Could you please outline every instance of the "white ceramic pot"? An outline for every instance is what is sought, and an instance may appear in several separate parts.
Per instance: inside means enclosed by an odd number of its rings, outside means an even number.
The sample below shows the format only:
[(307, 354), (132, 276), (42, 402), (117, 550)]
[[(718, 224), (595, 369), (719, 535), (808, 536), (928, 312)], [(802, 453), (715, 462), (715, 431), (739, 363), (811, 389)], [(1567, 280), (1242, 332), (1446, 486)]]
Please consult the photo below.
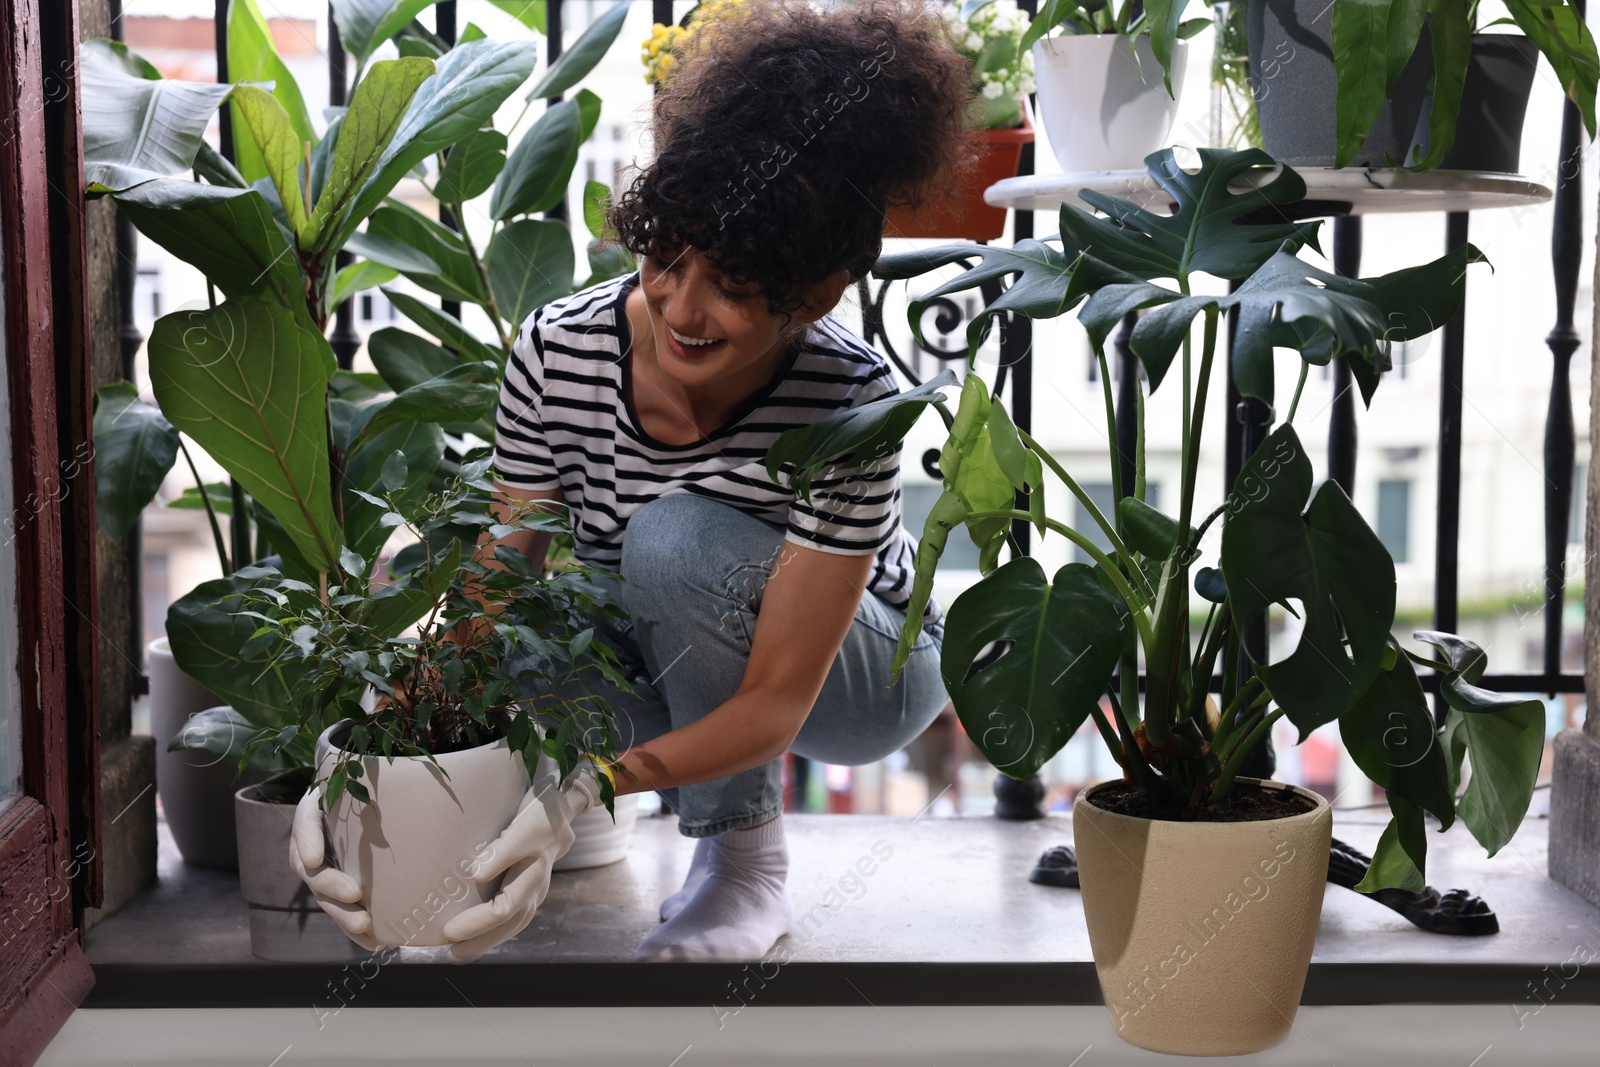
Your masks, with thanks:
[(1291, 1032), (1319, 924), (1331, 838), (1331, 807), (1324, 798), (1294, 786), (1265, 781), (1263, 788), (1291, 791), (1315, 802), (1313, 810), (1283, 819), (1247, 822), (1186, 822), (1149, 820), (1105, 811), (1091, 802), (1095, 794), (1116, 783), (1103, 783), (1079, 793), (1073, 808), (1074, 841), (1092, 953), (1114, 1031), (1132, 1044), (1162, 1053), (1211, 1056), (1244, 1054), (1276, 1045)]
[(176, 664), (166, 637), (150, 642), (148, 649), (150, 727), (156, 750), (157, 791), (168, 827), (185, 862), (194, 866), (230, 870), (238, 867), (233, 795), (240, 786), (257, 783), (267, 777), (264, 772), (248, 771), (239, 776), (234, 762), (201, 750), (169, 752), (166, 746), (182, 732), (195, 713), (226, 704), (210, 690), (184, 673)]
[(367, 954), (324, 912), (287, 861), (296, 802), (304, 792), (268, 783), (244, 787), (234, 794), (241, 892), (248, 905), (252, 954), (265, 959), (292, 962), (342, 961), (362, 958)]
[[(370, 805), (343, 793), (325, 819), (338, 867), (354, 876), (364, 889), (362, 904), (371, 914), (375, 939), (392, 945), (433, 946), (448, 944), (441, 931), (450, 918), (493, 897), (497, 882), (480, 887), (468, 875), (489, 844), (514, 818), (530, 783), (524, 760), (502, 740), (473, 749), (434, 755), (437, 765), (423, 758), (362, 756), (363, 782), (370, 794)], [(324, 780), (332, 767), (336, 745), (348, 737), (349, 720), (324, 730), (316, 745), (317, 780)]]
[[(1082, 34), (1042, 38), (1033, 45), (1039, 117), (1058, 162), (1066, 173), (1115, 170), (1144, 170), (1144, 157), (1166, 146), (1179, 101), (1167, 94), (1161, 69), (1151, 50), (1149, 35)], [(1180, 96), (1188, 47), (1184, 40), (1174, 45), (1171, 75), (1174, 94)]]
[[(589, 809), (575, 817), (571, 824), (575, 836), (572, 847), (552, 865), (553, 872), (606, 866), (625, 858), (639, 811), (638, 794), (627, 794), (615, 799), (616, 818), (602, 806)], [(541, 755), (538, 772), (542, 782), (547, 774), (559, 780), (559, 765), (547, 756)]]

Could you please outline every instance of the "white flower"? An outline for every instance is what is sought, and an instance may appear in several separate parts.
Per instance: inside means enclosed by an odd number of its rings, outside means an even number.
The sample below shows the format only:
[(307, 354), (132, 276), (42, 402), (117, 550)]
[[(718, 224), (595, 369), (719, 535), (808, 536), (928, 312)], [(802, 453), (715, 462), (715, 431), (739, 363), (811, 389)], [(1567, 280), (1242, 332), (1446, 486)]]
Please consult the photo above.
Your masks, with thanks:
[(985, 43), (982, 37), (975, 33), (970, 33), (966, 38), (964, 42), (965, 47), (973, 51), (979, 51), (983, 48)]
[(1035, 80), (1031, 77), (1025, 77), (1022, 82), (1019, 91), (1019, 95), (1027, 95), (1036, 92), (1037, 87)]
[(982, 96), (989, 100), (997, 99), (1002, 96), (1004, 91), (1002, 86), (997, 82), (992, 81), (985, 84), (982, 90)]

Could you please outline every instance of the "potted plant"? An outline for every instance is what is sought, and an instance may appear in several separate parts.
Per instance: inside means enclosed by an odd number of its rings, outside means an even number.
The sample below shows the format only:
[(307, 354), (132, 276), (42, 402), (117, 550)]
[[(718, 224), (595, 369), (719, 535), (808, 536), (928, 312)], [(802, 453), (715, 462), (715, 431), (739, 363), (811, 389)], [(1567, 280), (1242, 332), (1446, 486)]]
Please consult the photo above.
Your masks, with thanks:
[[(288, 682), (276, 669), (260, 679), (238, 668), (250, 629), (210, 605), (249, 586), (252, 563), (266, 557), (304, 582), (338, 581), (340, 546), (371, 557), (390, 534), (361, 493), (375, 490), (384, 457), (399, 449), (412, 458), (412, 494), (453, 472), (466, 435), (492, 440), (491, 414), (515, 327), (535, 305), (576, 289), (570, 232), (564, 223), (532, 217), (562, 197), (581, 143), (598, 119), (600, 99), (586, 90), (543, 113), (513, 150), (491, 121), (500, 104), (528, 78), (538, 57), (535, 44), (470, 39), (445, 52), (408, 27), (400, 31), (402, 60), (368, 62), (386, 37), (335, 5), (342, 25), (367, 27), (345, 44), (361, 66), (350, 104), (318, 139), (298, 88), (279, 58), (254, 0), (232, 0), (228, 14), (230, 58), (241, 77), (255, 71), (273, 89), (164, 80), (153, 66), (116, 42), (90, 41), (83, 46), (86, 169), (91, 195), (111, 195), (144, 235), (201, 270), (226, 300), (211, 311), (168, 314), (151, 334), (150, 361), (159, 411), (119, 384), (102, 390), (95, 426), (102, 522), (116, 537), (154, 496), (178, 454), (198, 446), (235, 479), (189, 490), (174, 504), (206, 510), (224, 576), (177, 600), (167, 615), (172, 661), (200, 692), (190, 704), (232, 707), (190, 719), (191, 708), (157, 692), (151, 717), (160, 726), (159, 749), (206, 748), (209, 763), (239, 726), (283, 728)], [(367, 340), (375, 374), (338, 370), (324, 334), (336, 309), (360, 291), (403, 276), (424, 289), (483, 308), (496, 336), (484, 343), (455, 316), (395, 289), (389, 299), (424, 332), (382, 329)], [(423, 172), (441, 206), (463, 219), (463, 204), (485, 195), (498, 227), (485, 248), (388, 196), (402, 177)], [(616, 5), (594, 23), (532, 89), (530, 101), (567, 92), (595, 66), (617, 34), (627, 5)], [(164, 799), (174, 775), (162, 770), (164, 805), (178, 840), (213, 844), (233, 862), (231, 819), (194, 834), (180, 827), (228, 808), (219, 776), (209, 800), (177, 803)], [(212, 114), (224, 100), (234, 107), (237, 168), (202, 139)], [(632, 269), (627, 257), (593, 241), (588, 283)], [(213, 368), (188, 359), (191, 338), (205, 338), (227, 357)], [(263, 450), (232, 427), (269, 421), (274, 435)], [(588, 183), (583, 212), (593, 230), (603, 185)], [(231, 425), (210, 416), (238, 396), (248, 398)], [(351, 122), (360, 122), (363, 137), (340, 138)], [(128, 129), (159, 130), (159, 136), (129, 139)], [(341, 252), (363, 257), (338, 269)], [(230, 518), (225, 539), (217, 515)]]
[[(894, 446), (927, 404), (936, 407), (950, 431), (939, 460), (944, 489), (920, 538), (909, 618), (917, 618), (949, 535), (963, 524), (979, 547), (982, 579), (950, 604), (940, 670), (966, 731), (992, 764), (1015, 779), (1032, 775), (1090, 718), (1125, 772), (1075, 801), (1074, 826), (1090, 941), (1112, 1023), (1125, 1040), (1159, 1051), (1200, 1055), (1245, 1053), (1281, 1041), (1293, 1021), (1317, 929), (1331, 828), (1327, 802), (1292, 786), (1242, 778), (1240, 766), (1283, 717), (1306, 733), (1334, 721), (1355, 763), (1386, 792), (1392, 814), (1360, 889), (1423, 888), (1427, 815), (1445, 829), (1459, 817), (1491, 855), (1508, 841), (1529, 806), (1543, 744), (1543, 704), (1478, 689), (1484, 652), (1456, 635), (1419, 631), (1420, 652), (1394, 638), (1395, 574), (1389, 554), (1335, 481), (1313, 486), (1312, 466), (1293, 424), (1308, 366), (1345, 358), (1368, 402), (1388, 361), (1388, 344), (1429, 333), (1459, 307), (1466, 268), (1484, 257), (1469, 244), (1435, 261), (1372, 279), (1342, 278), (1296, 256), (1316, 243), (1317, 222), (1240, 220), (1290, 217), (1306, 186), (1290, 167), (1243, 193), (1228, 188), (1245, 170), (1274, 163), (1264, 152), (1203, 149), (1197, 174), (1176, 166), (1171, 149), (1149, 156), (1147, 168), (1178, 205), (1170, 217), (1084, 189), (1102, 218), (1063, 203), (1058, 237), (1005, 249), (952, 245), (879, 260), (878, 274), (899, 279), (975, 256), (982, 261), (929, 293), (924, 302), (1017, 271), (1003, 308), (1040, 319), (1077, 307), (1106, 381), (1105, 340), (1130, 311), (1143, 310), (1130, 340), (1154, 390), (1175, 377), (1182, 394), (1182, 475), (1175, 516), (1146, 504), (1142, 444), (1129, 486), (1111, 455), (1115, 510), (1105, 515), (1064, 466), (1011, 421), (980, 378), (969, 376), (953, 413), (941, 394), (954, 375), (780, 438), (766, 459), (774, 478), (786, 471), (800, 488), (834, 454)], [(1231, 358), (1241, 393), (1275, 404), (1273, 348), (1295, 349), (1304, 362), (1285, 416), (1245, 465), (1224, 502), (1202, 517), (1194, 515), (1198, 458), (1222, 315), (1237, 307), (1241, 319)], [(1050, 576), (1028, 555), (998, 563), (1011, 524), (1020, 519), (1079, 546), (1094, 563), (1068, 563)], [(1241, 635), (1274, 604), (1292, 605), (1304, 625), (1295, 652), (1275, 663), (1253, 663)], [(1112, 547), (1048, 515), (1044, 471), (1064, 484)], [(1413, 664), (1433, 669), (1451, 711), (1442, 726), (1434, 724)], [(1202, 274), (1239, 283), (1228, 296), (1195, 292)], [(1198, 635), (1189, 629), (1191, 595), (1207, 609)], [(974, 661), (991, 645), (1002, 653), (976, 670)], [(902, 632), (897, 671), (916, 634)]]
[(889, 207), (885, 237), (993, 240), (1003, 235), (1007, 211), (984, 203), (983, 191), (999, 181), (1016, 175), (1023, 146), (1035, 140), (1027, 97), (1035, 91), (1032, 52), (1021, 44), (1029, 19), (1012, 4), (989, 3), (973, 9), (950, 4), (943, 9), (943, 17), (960, 52), (967, 57), (973, 68), (973, 89), (980, 109), (972, 124), (983, 132), (978, 161), (958, 188), (945, 195), (936, 195), (918, 211), (902, 205)]
[[(1146, 4), (1131, 0), (1045, 0), (1023, 37), (1022, 47), (1032, 49), (1037, 80), (1040, 117), (1057, 159), (1065, 173), (1141, 168), (1145, 156), (1165, 144), (1175, 116), (1186, 63), (1187, 40), (1211, 24), (1210, 18), (1181, 19), (1186, 0)], [(968, 0), (968, 9), (982, 0)]]
[[(626, 615), (601, 578), (618, 577), (586, 566), (564, 566), (546, 578), (521, 553), (479, 535), (563, 531), (566, 521), (538, 502), (498, 508), (488, 454), (470, 456), (443, 490), (416, 501), (403, 492), (409, 474), (405, 456), (397, 451), (386, 460), (382, 492), (370, 495), (390, 528), (407, 530), (418, 540), (414, 559), (379, 588), (373, 562), (344, 550), (344, 578), (323, 589), (280, 574), (266, 576), (240, 597), (238, 614), (259, 623), (246, 651), (297, 668), (295, 723), (281, 731), (258, 730), (245, 744), (246, 753), (315, 744), (316, 777), (338, 866), (360, 880), (375, 939), (384, 944), (442, 945), (444, 924), (455, 915), (492, 898), (496, 886), (470, 877), (479, 852), (512, 821), (534, 778), (570, 775), (581, 759), (610, 760), (616, 755), (614, 723), (608, 703), (587, 682), (597, 673), (623, 692), (632, 692), (614, 652), (596, 637), (596, 620)], [(420, 604), (425, 610), (414, 631), (396, 633), (389, 620), (412, 616)], [(609, 812), (614, 802), (609, 781), (602, 776), (601, 797)], [(371, 711), (361, 703), (369, 689), (379, 695)]]
[[(1250, 0), (1248, 33), (1252, 83), (1259, 110), (1264, 147), (1276, 157), (1296, 166), (1409, 166), (1494, 169), (1514, 168), (1534, 51), (1546, 56), (1593, 137), (1600, 60), (1580, 10), (1563, 0), (1547, 3), (1505, 0), (1510, 17), (1480, 25), (1478, 0), (1392, 0), (1374, 5), (1323, 4), (1307, 0)], [(1510, 22), (1525, 34), (1500, 37), (1479, 31)], [(1468, 136), (1458, 139), (1467, 151), (1451, 158), (1459, 121)], [(1478, 154), (1483, 138), (1502, 140), (1497, 152)]]

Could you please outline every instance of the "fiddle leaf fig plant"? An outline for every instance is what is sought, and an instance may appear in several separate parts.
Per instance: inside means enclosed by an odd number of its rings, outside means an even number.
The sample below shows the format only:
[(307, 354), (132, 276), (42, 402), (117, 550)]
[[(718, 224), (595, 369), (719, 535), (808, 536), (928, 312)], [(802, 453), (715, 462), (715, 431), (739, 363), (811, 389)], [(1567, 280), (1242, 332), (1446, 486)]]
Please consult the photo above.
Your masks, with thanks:
[[(1133, 484), (1125, 485), (1117, 455), (1109, 456), (1115, 508), (1105, 513), (1059, 460), (1011, 421), (979, 375), (968, 375), (952, 412), (948, 377), (784, 435), (768, 454), (769, 471), (800, 485), (843, 451), (894, 448), (923, 407), (937, 408), (949, 432), (939, 463), (944, 486), (921, 535), (908, 620), (919, 619), (949, 535), (963, 525), (980, 549), (981, 579), (950, 604), (940, 672), (967, 733), (992, 765), (1016, 779), (1034, 774), (1090, 719), (1125, 773), (1171, 819), (1204, 819), (1231, 805), (1241, 767), (1277, 722), (1286, 717), (1304, 737), (1335, 721), (1356, 764), (1387, 792), (1393, 817), (1362, 888), (1421, 888), (1426, 852), (1425, 815), (1447, 828), (1459, 816), (1491, 855), (1504, 844), (1528, 809), (1543, 743), (1542, 703), (1477, 687), (1486, 661), (1482, 649), (1455, 635), (1418, 631), (1426, 652), (1405, 647), (1394, 637), (1396, 572), (1389, 553), (1336, 482), (1316, 479), (1293, 422), (1309, 366), (1348, 359), (1367, 401), (1389, 364), (1389, 344), (1431, 333), (1460, 307), (1466, 268), (1485, 259), (1471, 244), (1430, 263), (1369, 279), (1340, 278), (1298, 257), (1316, 242), (1317, 222), (1286, 221), (1306, 187), (1288, 166), (1236, 193), (1229, 181), (1275, 162), (1262, 151), (1201, 150), (1198, 172), (1182, 171), (1169, 149), (1146, 157), (1146, 167), (1177, 203), (1170, 217), (1084, 191), (1101, 216), (1062, 204), (1059, 235), (1006, 250), (960, 243), (881, 259), (878, 275), (905, 279), (956, 262), (966, 270), (911, 305), (913, 329), (927, 300), (1014, 273), (1018, 277), (973, 326), (1002, 311), (1048, 319), (1077, 307), (1099, 364), (1108, 423), (1115, 421), (1104, 342), (1129, 312), (1141, 312), (1130, 343), (1154, 390), (1174, 381), (1181, 394), (1181, 479), (1175, 516), (1146, 502), (1142, 391)], [(1273, 349), (1298, 352), (1301, 372), (1286, 414), (1247, 461), (1223, 503), (1196, 521), (1194, 502), (1203, 423), (1224, 313), (1239, 310), (1238, 338), (1230, 354), (1241, 391), (1274, 402)], [(1302, 631), (1293, 652), (1275, 662), (1255, 662), (1241, 635), (1273, 606), (1298, 602)], [(1068, 540), (1091, 559), (1047, 572), (1025, 554), (999, 563), (1013, 520)], [(1110, 548), (1047, 512), (1044, 470), (1064, 485)], [(1412, 664), (1436, 671), (1451, 715), (1436, 726)], [(1202, 274), (1239, 283), (1232, 294), (1196, 292)], [(908, 621), (892, 668), (897, 681), (918, 627)], [(1190, 633), (1191, 602), (1206, 608), (1198, 637)], [(1469, 762), (1468, 789), (1456, 796)]]

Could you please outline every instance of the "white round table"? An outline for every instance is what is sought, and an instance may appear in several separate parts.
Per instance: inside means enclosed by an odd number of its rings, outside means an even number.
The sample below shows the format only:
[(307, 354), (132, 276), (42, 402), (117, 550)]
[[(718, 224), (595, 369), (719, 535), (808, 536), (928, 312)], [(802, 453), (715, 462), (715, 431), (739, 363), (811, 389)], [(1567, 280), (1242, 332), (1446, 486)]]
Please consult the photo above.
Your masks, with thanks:
[[(1331, 168), (1295, 168), (1307, 184), (1306, 200), (1286, 207), (1286, 213), (1302, 218), (1335, 215), (1433, 211), (1460, 212), (1538, 204), (1552, 199), (1552, 190), (1517, 174), (1438, 170), (1415, 173), (1397, 169)], [(984, 191), (985, 203), (1011, 209), (1054, 211), (1064, 200), (1090, 211), (1092, 207), (1078, 198), (1079, 191), (1088, 189), (1137, 203), (1149, 210), (1170, 210), (1175, 202), (1145, 169), (1023, 176), (1002, 180)], [(1242, 174), (1229, 188), (1240, 192), (1272, 180), (1279, 168), (1258, 167)]]

